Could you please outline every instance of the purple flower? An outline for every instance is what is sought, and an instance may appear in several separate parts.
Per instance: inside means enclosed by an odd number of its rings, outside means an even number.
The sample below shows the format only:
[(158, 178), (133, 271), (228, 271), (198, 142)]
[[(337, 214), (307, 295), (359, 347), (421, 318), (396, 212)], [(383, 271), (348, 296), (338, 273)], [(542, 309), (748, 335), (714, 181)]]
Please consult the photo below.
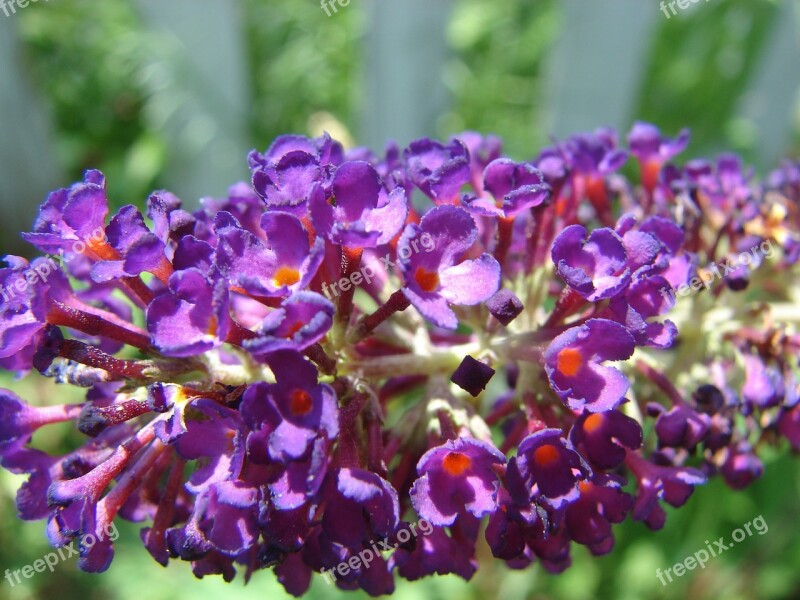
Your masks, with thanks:
[(583, 481), (579, 483), (580, 497), (566, 508), (565, 524), (570, 536), (575, 542), (588, 546), (593, 555), (602, 555), (611, 551), (615, 542), (611, 525), (623, 522), (632, 507), (633, 498), (621, 490), (625, 480), (615, 475), (599, 475), (590, 481)]
[(573, 169), (583, 175), (596, 177), (609, 174), (619, 169), (627, 159), (627, 152), (617, 148), (618, 144), (617, 133), (611, 128), (601, 128), (592, 133), (587, 133), (571, 136), (564, 145), (564, 151)]
[(221, 345), (226, 338), (231, 325), (231, 321), (228, 310), (228, 291), (221, 277), (209, 280), (199, 269), (192, 268), (172, 273), (166, 291), (154, 299), (147, 308), (147, 325), (153, 344), (165, 355), (178, 357), (195, 356)]
[(635, 521), (643, 521), (652, 529), (657, 530), (662, 528), (665, 521), (666, 515), (657, 502), (661, 499), (674, 507), (680, 507), (686, 502), (693, 492), (695, 486), (706, 483), (707, 479), (701, 471), (693, 468), (655, 465), (632, 451), (627, 458), (627, 463), (638, 480), (638, 490), (632, 514)]
[(704, 440), (711, 427), (711, 420), (708, 415), (702, 414), (695, 411), (689, 406), (685, 404), (676, 405), (666, 412), (661, 405), (653, 404), (650, 412), (658, 415), (655, 428), (660, 445), (677, 448), (681, 447), (691, 451)]
[(591, 469), (564, 436), (560, 429), (551, 428), (538, 431), (525, 437), (519, 445), (517, 457), (512, 459), (533, 499), (540, 498), (542, 502), (557, 510), (577, 500), (580, 494), (578, 482), (591, 476)]
[(792, 448), (796, 451), (800, 451), (800, 403), (783, 411), (778, 421), (778, 430), (781, 436), (787, 439)]
[(135, 277), (146, 271), (152, 273), (165, 283), (172, 272), (172, 267), (165, 255), (165, 244), (148, 229), (140, 212), (136, 207), (129, 205), (122, 208), (111, 220), (106, 230), (107, 242), (116, 252), (117, 257), (99, 261), (93, 265), (91, 272), (92, 279), (100, 283), (124, 277)]
[(261, 227), (266, 235), (267, 241), (263, 241), (254, 233), (242, 227), (230, 213), (221, 212), (216, 216), (215, 227), (219, 239), (214, 262), (235, 288), (256, 297), (266, 297), (285, 296), (307, 286), (316, 273), (324, 257), (324, 241), (318, 236), (309, 247), (309, 236), (299, 220), (288, 213), (268, 212), (261, 217)]
[(755, 455), (749, 444), (742, 442), (733, 447), (726, 448), (724, 461), (720, 470), (726, 483), (733, 489), (740, 490), (749, 486), (753, 481), (761, 476), (763, 472), (763, 464), (759, 458)]
[(628, 378), (616, 368), (603, 366), (600, 362), (608, 360), (624, 360), (630, 358), (634, 349), (634, 340), (628, 331), (616, 322), (604, 319), (590, 319), (584, 324), (570, 329), (555, 338), (545, 352), (545, 369), (552, 388), (567, 405), (576, 410), (584, 407), (591, 412), (604, 412), (613, 409), (621, 403), (629, 387)]
[(328, 440), (334, 440), (338, 434), (337, 401), (335, 393), (329, 385), (318, 383), (318, 372), (315, 366), (294, 351), (280, 351), (269, 356), (268, 363), (276, 377), (276, 384), (253, 384), (244, 394), (243, 403), (248, 414), (253, 414), (256, 409), (251, 404), (260, 403), (266, 411), (263, 422), (268, 425), (270, 432), (266, 440), (268, 453), (273, 460), (284, 463), (302, 458), (310, 448), (313, 441), (319, 436), (324, 434)]
[(250, 154), (249, 161), (253, 174), (252, 178), (254, 190), (266, 201), (268, 207), (292, 213), (301, 218), (307, 213), (307, 202), (315, 185), (328, 177), (331, 166), (342, 163), (343, 155), (341, 145), (326, 134), (321, 138), (311, 139), (300, 136), (282, 136), (276, 139), (264, 155), (254, 152)]
[[(474, 220), (464, 209), (448, 206), (439, 206), (426, 213), (419, 225), (408, 225), (398, 243), (400, 265), (405, 281), (403, 292), (411, 303), (427, 318), (440, 327), (455, 329), (459, 320), (448, 304), (465, 305), (474, 305), (487, 300), (500, 288), (500, 264), (486, 252), (476, 259), (457, 262), (475, 243), (478, 233)], [(428, 252), (415, 252), (413, 248), (420, 249), (419, 238), (427, 235), (432, 241), (432, 250)]]
[[(397, 493), (391, 484), (376, 474), (360, 468), (342, 468), (330, 473), (324, 493), (325, 508), (322, 518), (322, 529), (319, 541), (322, 551), (334, 556), (337, 550), (344, 549), (355, 555), (375, 541), (389, 537), (396, 531), (399, 524), (399, 503)], [(332, 567), (345, 558), (338, 560), (334, 557)], [(362, 565), (362, 569), (368, 572), (370, 565)], [(357, 571), (351, 575), (354, 578), (362, 574)]]
[(254, 338), (245, 341), (243, 346), (257, 357), (283, 349), (303, 350), (316, 343), (324, 337), (332, 325), (334, 310), (333, 304), (321, 295), (314, 292), (298, 292), (281, 302), (281, 306), (268, 314), (259, 327)]
[(8, 370), (26, 371), (31, 368), (34, 354), (42, 339), (52, 301), (69, 302), (71, 297), (68, 280), (51, 260), (40, 258), (31, 263), (20, 257), (6, 256), (5, 260), (9, 267), (0, 269), (0, 288), (3, 292), (0, 302), (0, 366)]
[(645, 189), (652, 191), (656, 185), (661, 168), (664, 164), (678, 154), (684, 151), (690, 141), (690, 133), (688, 129), (681, 130), (677, 138), (673, 139), (664, 137), (656, 126), (648, 123), (637, 121), (628, 135), (628, 143), (631, 153), (636, 157), (640, 164), (642, 172), (642, 182)]
[(510, 159), (500, 158), (491, 162), (484, 171), (483, 189), (490, 194), (492, 198), (481, 197), (465, 200), (465, 207), (472, 212), (479, 215), (494, 216), (506, 218), (512, 218), (525, 210), (541, 204), (547, 199), (549, 192), (549, 186), (544, 183), (542, 174), (532, 163), (516, 163)]
[(236, 557), (253, 547), (259, 537), (258, 520), (260, 501), (260, 492), (258, 487), (254, 487), (240, 481), (222, 481), (212, 485), (197, 497), (193, 516), (197, 521), (199, 530), (210, 547), (227, 556)]
[(467, 513), (479, 518), (495, 510), (499, 483), (493, 466), (505, 464), (505, 457), (490, 444), (471, 438), (458, 438), (431, 449), (424, 454), (417, 465), (418, 478), (411, 489), (411, 502), (419, 514), (434, 525), (441, 526), (452, 525), (458, 516)]
[(463, 525), (463, 519), (460, 519), (450, 528), (453, 532), (452, 536), (448, 535), (445, 528), (433, 527), (431, 533), (418, 539), (415, 548), (409, 552), (401, 548), (393, 554), (392, 561), (398, 565), (398, 573), (407, 580), (414, 581), (433, 574), (443, 575), (456, 574), (466, 580), (470, 580), (476, 571), (478, 566), (475, 556), (475, 539), (477, 535), (477, 524)]
[(74, 184), (68, 189), (61, 189), (50, 194), (45, 202), (40, 208), (39, 214), (34, 224), (34, 232), (22, 234), (24, 239), (43, 252), (54, 254), (61, 252), (67, 257), (73, 257), (76, 248), (82, 252), (90, 252), (102, 259), (114, 254), (104, 241), (105, 220), (108, 214), (108, 204), (105, 178), (101, 172), (94, 170), (86, 170), (83, 182)]
[(464, 143), (457, 138), (452, 140), (446, 145), (434, 140), (423, 138), (412, 142), (404, 152), (404, 158), (408, 175), (411, 181), (424, 193), (438, 204), (454, 204), (462, 186), (470, 181), (470, 155)]
[(570, 440), (576, 448), (580, 450), (583, 456), (587, 457), (591, 464), (601, 469), (614, 469), (623, 463), (628, 450), (636, 450), (641, 447), (643, 438), (642, 428), (637, 421), (616, 410), (605, 412), (596, 412), (584, 411), (579, 417), (570, 431)]
[(316, 231), (333, 243), (352, 248), (373, 247), (389, 243), (400, 230), (405, 222), (408, 212), (407, 200), (404, 189), (398, 186), (389, 192), (383, 187), (377, 172), (369, 163), (350, 160), (337, 168), (329, 192), (324, 192), (319, 185), (312, 195), (310, 203), (311, 217)]
[(745, 381), (742, 391), (743, 399), (763, 409), (778, 405), (783, 400), (785, 392), (783, 376), (775, 368), (766, 366), (760, 357), (750, 354), (744, 354), (743, 359), (745, 366)]
[(673, 322), (667, 319), (662, 322), (649, 320), (667, 313), (675, 305), (675, 299), (668, 281), (659, 275), (640, 279), (635, 279), (624, 293), (612, 299), (609, 304), (610, 317), (626, 327), (633, 337), (637, 345), (661, 348), (668, 348), (673, 345), (677, 336), (677, 328)]
[(0, 456), (26, 443), (37, 429), (48, 424), (70, 421), (78, 416), (81, 410), (81, 405), (60, 405), (44, 407), (33, 407), (28, 405), (15, 394), (9, 390), (0, 387)]
[(587, 230), (581, 225), (572, 225), (565, 228), (554, 241), (551, 254), (558, 273), (570, 287), (587, 300), (595, 301), (613, 297), (623, 291), (630, 281), (630, 271), (627, 265), (627, 257), (624, 245), (617, 233), (608, 228), (597, 229), (587, 236)]
[(470, 162), (471, 184), (475, 190), (479, 190), (482, 177), (486, 166), (491, 162), (501, 157), (502, 149), (502, 141), (499, 137), (492, 135), (484, 136), (477, 132), (471, 131), (465, 131), (455, 136), (468, 150)]

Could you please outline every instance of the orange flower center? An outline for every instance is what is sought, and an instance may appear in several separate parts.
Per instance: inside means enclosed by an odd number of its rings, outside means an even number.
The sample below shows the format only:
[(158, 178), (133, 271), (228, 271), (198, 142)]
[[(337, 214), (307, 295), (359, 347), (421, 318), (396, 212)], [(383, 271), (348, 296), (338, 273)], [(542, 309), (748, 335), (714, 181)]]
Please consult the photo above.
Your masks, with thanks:
[(457, 452), (450, 452), (444, 457), (442, 465), (445, 471), (452, 476), (461, 476), (471, 465), (471, 459), (463, 453)]
[(652, 191), (656, 187), (661, 169), (661, 162), (656, 159), (651, 159), (642, 166), (642, 182), (644, 186), (648, 191)]
[(206, 334), (213, 336), (217, 335), (218, 325), (218, 321), (216, 316), (212, 315), (209, 320), (209, 323)]
[(415, 272), (414, 279), (421, 289), (426, 292), (432, 292), (438, 288), (440, 282), (439, 277), (437, 272), (428, 270), (422, 267), (418, 267)]
[(298, 321), (292, 325), (284, 336), (286, 339), (290, 339), (304, 326), (304, 322)]
[(276, 272), (273, 278), (274, 285), (277, 287), (288, 286), (292, 285), (298, 282), (300, 278), (300, 274), (298, 270), (287, 266), (281, 266)]
[(583, 358), (579, 350), (572, 348), (564, 348), (559, 353), (557, 357), (557, 370), (562, 374), (566, 376), (574, 376), (580, 369), (583, 363)]
[(538, 448), (534, 453), (534, 459), (540, 466), (545, 467), (549, 466), (557, 462), (559, 458), (559, 454), (556, 448), (553, 445), (547, 444)]
[(312, 410), (313, 402), (311, 395), (307, 391), (300, 389), (296, 389), (291, 393), (290, 400), (290, 409), (293, 414), (297, 416), (303, 416), (307, 414)]
[(592, 433), (602, 426), (604, 418), (600, 413), (595, 413), (591, 415), (584, 421), (583, 428), (587, 433)]

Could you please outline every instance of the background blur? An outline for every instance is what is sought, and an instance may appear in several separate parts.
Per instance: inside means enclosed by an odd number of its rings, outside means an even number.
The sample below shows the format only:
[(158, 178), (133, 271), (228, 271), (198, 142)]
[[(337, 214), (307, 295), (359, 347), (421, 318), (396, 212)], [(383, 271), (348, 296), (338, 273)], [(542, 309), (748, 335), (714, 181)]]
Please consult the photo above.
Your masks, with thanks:
[[(247, 177), (246, 154), (251, 148), (265, 149), (276, 135), (289, 132), (317, 134), (325, 129), (348, 145), (368, 145), (379, 152), (388, 138), (403, 144), (422, 135), (448, 136), (466, 128), (502, 135), (512, 157), (531, 158), (549, 138), (610, 124), (625, 133), (636, 118), (652, 121), (671, 134), (688, 125), (694, 134), (687, 158), (737, 150), (763, 174), (784, 155), (800, 155), (800, 0), (708, 0), (667, 19), (656, 0), (363, 0), (325, 10), (314, 0), (41, 0), (0, 19), (0, 253), (30, 253), (18, 241), (18, 231), (27, 229), (47, 191), (79, 179), (84, 168), (99, 168), (107, 174), (112, 202), (142, 204), (152, 189), (169, 188), (191, 206), (202, 196), (223, 194), (230, 184)], [(561, 576), (549, 576), (538, 567), (515, 573), (487, 559), (472, 583), (442, 577), (415, 584), (399, 582), (396, 598), (613, 599), (663, 598), (800, 599), (800, 507), (800, 461), (780, 453), (765, 457), (766, 475), (745, 493), (731, 493), (719, 481), (698, 490), (685, 508), (671, 512), (664, 531), (654, 534), (632, 522), (618, 528), (618, 546), (612, 554), (597, 560), (575, 546), (573, 567)], [(247, 587), (211, 578), (199, 583), (184, 564), (161, 569), (138, 541), (138, 526), (120, 526), (117, 557), (107, 575), (91, 576), (78, 572), (73, 559), (12, 589), (0, 580), (0, 599), (130, 599), (281, 598), (286, 595), (270, 573), (259, 573)], [(0, 475), (0, 570), (20, 568), (48, 552), (42, 524), (18, 522), (12, 500), (20, 480), (2, 471)], [(770, 532), (754, 536), (665, 588), (655, 579), (655, 568), (665, 569), (759, 515), (764, 515)], [(32, 379), (6, 384), (33, 401), (64, 402), (64, 392), (47, 381)], [(69, 446), (75, 433), (67, 429), (40, 442), (52, 452)], [(311, 598), (345, 596), (316, 578)]]

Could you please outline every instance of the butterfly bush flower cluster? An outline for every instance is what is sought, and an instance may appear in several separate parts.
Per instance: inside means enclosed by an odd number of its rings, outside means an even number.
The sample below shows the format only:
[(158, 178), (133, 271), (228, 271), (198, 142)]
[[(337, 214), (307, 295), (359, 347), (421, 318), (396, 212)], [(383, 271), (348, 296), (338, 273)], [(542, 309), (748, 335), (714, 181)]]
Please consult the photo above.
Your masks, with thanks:
[[(60, 403), (58, 397), (21, 399), (11, 390), (0, 390), (0, 461), (11, 472), (28, 475), (16, 496), (20, 518), (43, 521), (54, 547), (100, 532), (119, 518), (141, 524), (141, 541), (156, 561), (187, 560), (196, 576), (249, 577), (271, 567), (290, 594), (304, 594), (315, 571), (330, 574), (340, 588), (390, 594), (396, 575), (410, 580), (450, 572), (469, 580), (477, 570), (476, 549), (483, 544), (510, 568), (567, 569), (575, 543), (600, 556), (614, 547), (614, 525), (631, 518), (656, 531), (665, 524), (666, 506), (679, 507), (712, 476), (738, 490), (762, 475), (759, 448), (774, 443), (800, 450), (799, 345), (796, 264), (800, 258), (800, 163), (788, 162), (761, 181), (733, 154), (711, 160), (676, 161), (690, 140), (687, 130), (670, 139), (651, 124), (636, 123), (624, 141), (611, 129), (575, 135), (520, 163), (505, 156), (499, 138), (467, 132), (444, 142), (424, 138), (379, 155), (323, 137), (281, 136), (263, 153), (250, 153), (251, 182), (235, 184), (225, 198), (206, 198), (192, 211), (166, 190), (150, 195), (143, 211), (130, 204), (111, 214), (104, 175), (96, 171), (47, 197), (26, 240), (46, 258), (6, 257), (0, 273), (0, 366), (21, 376), (34, 372), (86, 390), (82, 403)], [(55, 423), (72, 423), (77, 430), (63, 456), (38, 450), (32, 436)], [(115, 553), (111, 540), (98, 535), (98, 544), (80, 548), (80, 568), (94, 573), (108, 569)], [(380, 540), (390, 541), (374, 560), (351, 569), (346, 563)], [(424, 518), (430, 533), (398, 542), (396, 533)], [(60, 269), (46, 256), (62, 257)]]

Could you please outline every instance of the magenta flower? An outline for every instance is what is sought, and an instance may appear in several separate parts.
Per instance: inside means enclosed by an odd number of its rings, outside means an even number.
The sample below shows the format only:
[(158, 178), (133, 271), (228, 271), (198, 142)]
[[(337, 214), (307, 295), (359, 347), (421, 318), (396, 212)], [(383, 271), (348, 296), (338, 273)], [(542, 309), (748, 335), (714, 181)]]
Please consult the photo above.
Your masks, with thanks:
[[(405, 281), (403, 292), (419, 312), (438, 326), (451, 329), (457, 328), (458, 319), (449, 304), (474, 305), (487, 300), (498, 290), (500, 282), (500, 266), (494, 258), (485, 253), (479, 257), (458, 262), (477, 240), (478, 230), (472, 217), (463, 209), (447, 206), (440, 206), (427, 213), (418, 226), (410, 225), (405, 229), (398, 245), (400, 265)], [(420, 238), (427, 235), (432, 242), (432, 251), (426, 252)]]
[(582, 225), (573, 225), (564, 229), (555, 240), (552, 250), (552, 259), (556, 266), (558, 273), (570, 287), (583, 297), (590, 301), (596, 301), (612, 297), (623, 291), (630, 281), (630, 270), (627, 265), (627, 255), (621, 239), (613, 230), (606, 228), (597, 229), (587, 236), (587, 230)]
[(460, 514), (467, 513), (479, 518), (495, 510), (497, 491), (499, 484), (493, 466), (505, 464), (505, 457), (490, 444), (469, 438), (458, 438), (428, 451), (420, 460), (417, 466), (418, 477), (411, 491), (411, 500), (418, 513), (434, 525), (451, 525)]
[(583, 325), (569, 329), (555, 338), (545, 352), (545, 369), (553, 389), (567, 405), (576, 410), (584, 407), (591, 412), (604, 412), (613, 409), (621, 403), (629, 387), (628, 378), (617, 369), (600, 364), (608, 360), (616, 361), (630, 358), (634, 349), (634, 340), (628, 331), (616, 322), (603, 319), (591, 319)]

